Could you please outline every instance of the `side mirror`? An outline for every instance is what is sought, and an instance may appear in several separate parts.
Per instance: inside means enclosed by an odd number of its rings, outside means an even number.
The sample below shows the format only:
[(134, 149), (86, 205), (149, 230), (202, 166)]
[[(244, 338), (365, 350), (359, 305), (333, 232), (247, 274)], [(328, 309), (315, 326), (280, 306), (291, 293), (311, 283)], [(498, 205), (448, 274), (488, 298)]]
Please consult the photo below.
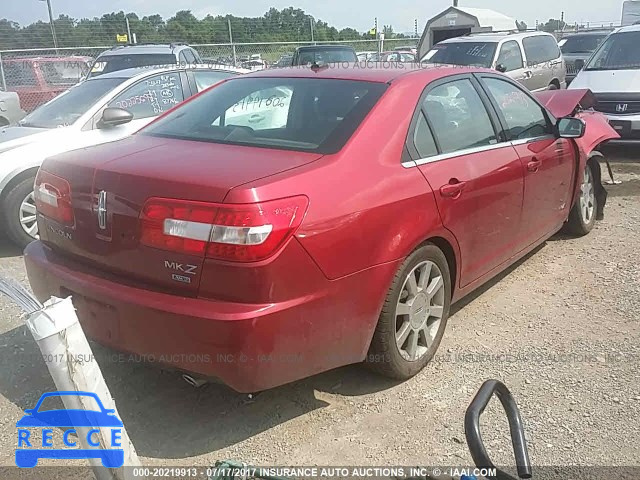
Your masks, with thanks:
[(133, 114), (126, 110), (119, 108), (113, 108), (109, 107), (104, 110), (101, 119), (98, 123), (98, 128), (106, 128), (113, 127), (131, 122), (133, 119)]
[(581, 59), (576, 59), (574, 63), (576, 70), (579, 71), (583, 69), (585, 65), (585, 60)]
[(507, 70), (506, 66), (502, 64), (498, 64), (496, 67), (496, 70), (499, 72), (503, 73), (507, 72)]
[(561, 118), (557, 123), (557, 127), (558, 133), (561, 138), (581, 138), (585, 135), (586, 125), (584, 121), (580, 119), (572, 117)]

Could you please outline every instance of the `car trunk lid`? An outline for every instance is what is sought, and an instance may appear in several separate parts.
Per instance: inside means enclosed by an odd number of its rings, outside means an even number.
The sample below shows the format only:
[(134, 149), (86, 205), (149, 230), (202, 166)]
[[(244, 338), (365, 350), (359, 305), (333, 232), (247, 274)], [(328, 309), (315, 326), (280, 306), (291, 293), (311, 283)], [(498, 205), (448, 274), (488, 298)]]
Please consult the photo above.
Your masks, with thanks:
[(152, 288), (195, 295), (198, 289), (204, 256), (158, 249), (141, 244), (140, 214), (146, 201), (151, 197), (214, 203), (222, 203), (228, 193), (233, 187), (304, 165), (321, 157), (317, 154), (161, 138), (143, 135), (137, 135), (128, 139), (108, 145), (79, 150), (46, 160), (43, 170), (69, 181), (75, 227), (65, 227), (48, 218), (41, 218), (42, 239), (48, 244), (84, 262), (127, 279), (147, 284)]

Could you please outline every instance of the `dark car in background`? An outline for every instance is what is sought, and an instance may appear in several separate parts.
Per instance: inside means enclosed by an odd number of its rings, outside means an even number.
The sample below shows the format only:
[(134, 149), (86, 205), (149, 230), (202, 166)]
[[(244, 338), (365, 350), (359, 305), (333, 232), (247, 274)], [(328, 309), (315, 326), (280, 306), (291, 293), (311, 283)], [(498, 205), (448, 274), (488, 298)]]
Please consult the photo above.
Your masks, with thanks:
[(317, 63), (341, 63), (345, 62), (356, 63), (358, 59), (354, 48), (349, 46), (341, 45), (316, 45), (308, 46), (298, 47), (294, 53), (292, 61), (292, 66), (307, 65)]
[(3, 60), (2, 64), (7, 91), (17, 92), (22, 109), (28, 113), (57, 96), (79, 82), (88, 74), (91, 58), (83, 56), (57, 57), (25, 57)]
[(281, 56), (278, 60), (278, 61), (273, 64), (272, 68), (281, 68), (288, 67), (292, 65), (293, 58), (293, 54), (286, 54)]
[(133, 68), (152, 66), (164, 66), (179, 65), (186, 66), (204, 63), (197, 51), (188, 45), (179, 43), (171, 44), (135, 45), (127, 45), (117, 46), (100, 54), (96, 59), (92, 66), (89, 78), (95, 77), (103, 74)]
[(597, 31), (593, 32), (586, 32), (578, 33), (564, 37), (558, 43), (562, 52), (566, 65), (567, 72), (566, 79), (568, 85), (574, 80), (577, 74), (594, 52), (607, 37), (610, 33), (606, 31)]

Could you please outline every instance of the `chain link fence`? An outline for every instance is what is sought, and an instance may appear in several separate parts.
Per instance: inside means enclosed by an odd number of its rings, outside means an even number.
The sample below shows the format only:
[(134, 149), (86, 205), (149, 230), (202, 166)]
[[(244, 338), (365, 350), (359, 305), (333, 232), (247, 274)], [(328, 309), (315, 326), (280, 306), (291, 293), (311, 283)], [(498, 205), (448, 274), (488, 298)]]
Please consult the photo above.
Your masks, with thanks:
[[(95, 58), (101, 53), (113, 47), (107, 46), (96, 47), (58, 48), (14, 50), (0, 51), (0, 90), (17, 92), (23, 109), (27, 114), (77, 83), (88, 73)], [(418, 38), (387, 40), (366, 40), (323, 42), (240, 43), (196, 44), (191, 46), (197, 50), (204, 62), (258, 68), (274, 66), (283, 56), (292, 55), (297, 47), (318, 44), (335, 44), (352, 46), (357, 52), (372, 52), (389, 51), (402, 47), (416, 47)]]

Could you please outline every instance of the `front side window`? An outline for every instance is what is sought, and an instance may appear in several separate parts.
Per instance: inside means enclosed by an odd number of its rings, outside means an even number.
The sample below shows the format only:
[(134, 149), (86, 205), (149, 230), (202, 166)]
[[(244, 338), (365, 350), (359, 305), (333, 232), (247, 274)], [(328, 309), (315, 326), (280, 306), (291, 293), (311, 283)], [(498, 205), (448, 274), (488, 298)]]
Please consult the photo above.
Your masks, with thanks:
[(450, 43), (443, 43), (436, 45), (422, 60), (429, 63), (468, 66), (476, 66), (490, 68), (497, 48), (497, 44), (493, 42), (454, 42)]
[(449, 153), (462, 150), (496, 144), (497, 140), (495, 132), (488, 113), (478, 93), (470, 80), (464, 79), (438, 86), (429, 92), (425, 99), (423, 107), (434, 130), (435, 135), (441, 148), (441, 153)]
[(521, 50), (519, 44), (515, 41), (508, 41), (503, 44), (500, 51), (497, 62), (497, 65), (502, 65), (505, 69), (506, 72), (508, 72), (524, 68)]
[(500, 79), (490, 78), (486, 78), (483, 80), (501, 112), (507, 124), (509, 140), (517, 140), (533, 138), (552, 134), (552, 129), (546, 115), (541, 106), (536, 103), (533, 99), (522, 90), (509, 82)]
[(586, 70), (615, 70), (636, 69), (640, 68), (640, 48), (637, 47), (640, 43), (640, 31), (611, 34), (601, 45), (587, 65)]
[(205, 142), (332, 153), (340, 150), (387, 88), (386, 84), (360, 81), (306, 78), (279, 78), (241, 77), (221, 84), (182, 106), (141, 132), (149, 135)]
[(114, 99), (108, 106), (127, 110), (133, 114), (135, 119), (147, 118), (159, 115), (163, 113), (184, 100), (183, 91), (179, 73), (167, 73), (152, 76), (128, 88)]

